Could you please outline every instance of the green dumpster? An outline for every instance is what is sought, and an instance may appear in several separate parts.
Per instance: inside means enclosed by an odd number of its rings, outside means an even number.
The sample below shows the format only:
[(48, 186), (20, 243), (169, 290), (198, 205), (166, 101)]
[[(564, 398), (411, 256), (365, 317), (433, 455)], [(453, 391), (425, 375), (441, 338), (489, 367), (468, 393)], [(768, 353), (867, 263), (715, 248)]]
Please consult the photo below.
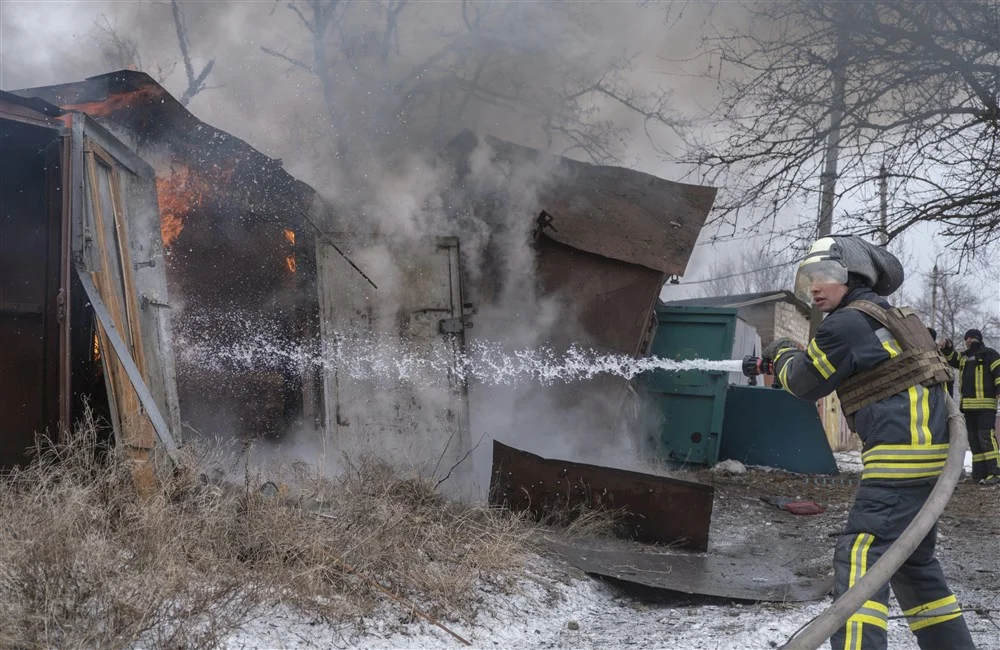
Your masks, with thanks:
[[(661, 460), (674, 464), (713, 466), (718, 460), (724, 417), (728, 373), (721, 371), (690, 371), (678, 372), (656, 371), (647, 374), (640, 385), (647, 398), (647, 426), (653, 446)], [(661, 306), (656, 311), (658, 325), (651, 348), (651, 356), (679, 360), (694, 359), (731, 360), (737, 317), (737, 309), (690, 306)]]

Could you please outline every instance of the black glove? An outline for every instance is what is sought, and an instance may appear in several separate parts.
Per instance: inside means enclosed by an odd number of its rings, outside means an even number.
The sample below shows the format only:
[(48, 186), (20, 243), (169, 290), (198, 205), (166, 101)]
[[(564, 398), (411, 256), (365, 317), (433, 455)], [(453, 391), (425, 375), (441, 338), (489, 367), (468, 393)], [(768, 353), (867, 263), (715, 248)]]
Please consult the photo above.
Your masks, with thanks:
[(767, 346), (764, 349), (761, 354), (762, 359), (774, 362), (773, 361), (780, 351), (790, 349), (798, 349), (798, 345), (790, 339), (786, 338), (780, 338), (773, 341)]
[(945, 339), (940, 348), (941, 352), (946, 355), (950, 355), (954, 350), (953, 344), (951, 339)]

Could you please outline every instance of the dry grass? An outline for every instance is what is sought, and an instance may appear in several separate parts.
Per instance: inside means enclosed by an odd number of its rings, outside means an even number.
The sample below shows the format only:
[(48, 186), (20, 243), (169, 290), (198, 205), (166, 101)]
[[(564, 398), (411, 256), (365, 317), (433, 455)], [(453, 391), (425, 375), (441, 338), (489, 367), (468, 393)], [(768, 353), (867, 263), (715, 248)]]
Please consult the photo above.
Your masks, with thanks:
[(65, 445), (40, 445), (35, 462), (0, 479), (0, 648), (158, 647), (163, 648), (212, 647), (260, 607), (281, 602), (335, 621), (357, 621), (388, 600), (376, 584), (443, 621), (474, 616), (475, 586), (485, 582), (507, 587), (517, 579), (528, 556), (532, 527), (517, 515), (493, 509), (446, 502), (434, 492), (433, 483), (419, 478), (403, 478), (386, 465), (369, 461), (356, 464), (339, 479), (326, 480), (291, 467), (279, 489), (251, 471), (243, 485), (214, 485), (190, 476), (168, 476), (162, 496), (140, 504), (131, 481), (129, 461), (114, 449), (93, 454), (96, 437), (93, 425), (83, 425)]

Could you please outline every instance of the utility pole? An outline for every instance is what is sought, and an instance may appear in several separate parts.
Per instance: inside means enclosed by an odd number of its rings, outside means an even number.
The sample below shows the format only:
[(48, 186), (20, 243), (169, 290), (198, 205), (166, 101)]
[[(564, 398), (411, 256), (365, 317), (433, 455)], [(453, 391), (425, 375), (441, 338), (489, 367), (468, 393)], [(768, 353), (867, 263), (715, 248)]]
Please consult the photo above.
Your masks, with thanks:
[[(830, 116), (830, 129), (827, 139), (824, 164), (824, 169), (821, 175), (821, 190), (817, 237), (822, 238), (830, 235), (832, 231), (833, 213), (838, 172), (838, 161), (841, 136), (841, 125), (845, 110), (846, 71), (843, 59), (846, 49), (846, 38), (842, 28), (838, 32), (836, 57), (833, 62), (833, 85)], [(813, 307), (810, 314), (810, 338), (814, 337), (823, 316), (817, 308)], [(842, 7), (836, 7), (834, 11), (843, 11)]]
[(887, 172), (884, 163), (880, 166), (879, 179), (880, 205), (880, 238), (882, 247), (887, 246), (888, 242), (887, 221)]
[(930, 321), (931, 319), (930, 327), (936, 329), (936, 310), (937, 298), (938, 276), (938, 267), (936, 262), (932, 271), (931, 282), (932, 280), (932, 291), (931, 310)]

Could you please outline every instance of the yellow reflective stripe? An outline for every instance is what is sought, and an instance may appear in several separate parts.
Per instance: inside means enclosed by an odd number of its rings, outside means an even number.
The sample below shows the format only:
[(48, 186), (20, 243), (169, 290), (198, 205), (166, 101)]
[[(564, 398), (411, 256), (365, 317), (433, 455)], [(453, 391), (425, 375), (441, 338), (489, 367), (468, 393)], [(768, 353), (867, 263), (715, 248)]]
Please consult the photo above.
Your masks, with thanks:
[(865, 614), (855, 614), (850, 617), (849, 621), (854, 621), (863, 624), (868, 624), (873, 625), (882, 629), (887, 629), (887, 620), (881, 618), (876, 616)]
[(864, 465), (862, 479), (908, 479), (934, 477), (940, 475), (946, 461), (948, 448), (947, 444), (914, 445), (896, 444), (885, 444), (873, 448), (862, 454), (862, 461)]
[(944, 607), (951, 604), (957, 604), (957, 598), (953, 593), (937, 600), (928, 602), (903, 611), (903, 615), (909, 617), (917, 614), (931, 612), (936, 609)]
[(962, 398), (961, 403), (961, 407), (965, 409), (971, 409), (975, 410), (982, 409), (997, 409), (997, 402), (996, 398)]
[(867, 569), (867, 555), (875, 536), (865, 533), (857, 535), (852, 548), (850, 560), (849, 584), (848, 587), (853, 587), (856, 582), (864, 575)]
[(922, 386), (917, 385), (907, 389), (910, 411), (910, 424), (911, 444), (915, 446), (927, 445), (931, 443), (932, 437), (928, 424), (930, 416), (929, 401), (929, 392)]
[(912, 632), (962, 616), (961, 608), (955, 596), (951, 595), (941, 599), (907, 610), (903, 612), (906, 617)]
[(791, 390), (788, 385), (787, 380), (788, 369), (791, 364), (791, 359), (780, 368), (779, 374), (779, 380), (783, 388), (784, 388), (791, 393)]
[(824, 379), (829, 379), (836, 371), (823, 351), (819, 347), (816, 339), (812, 339), (807, 347), (807, 355), (814, 366), (820, 373)]
[(1000, 369), (1000, 359), (995, 360), (990, 366), (990, 370), (995, 372), (999, 367)]
[(867, 609), (871, 609), (885, 616), (889, 615), (888, 614), (888, 606), (877, 601), (873, 601), (869, 600), (864, 603), (863, 608)]
[(984, 391), (983, 372), (983, 368), (980, 364), (975, 369), (975, 398), (983, 398), (985, 394)]
[(882, 346), (887, 352), (889, 355), (890, 359), (901, 354), (901, 349), (898, 343), (889, 330), (883, 327), (881, 327), (875, 331), (876, 335), (880, 341)]
[(914, 622), (910, 623), (910, 628), (913, 632), (930, 626), (948, 621), (962, 616), (962, 612), (957, 612), (951, 614), (934, 617), (923, 618), (923, 617)]
[(917, 478), (933, 478), (936, 476), (941, 476), (942, 469), (935, 472), (915, 472), (906, 474), (902, 474), (898, 472), (874, 472), (870, 470), (865, 470), (861, 477), (862, 481), (878, 480), (893, 481), (906, 481)]
[(946, 453), (949, 446), (947, 443), (941, 443), (916, 447), (905, 443), (888, 443), (884, 444), (880, 444), (863, 453), (862, 457), (884, 451), (905, 453), (912, 450), (913, 455), (924, 455), (936, 451)]
[(936, 460), (938, 461), (915, 462), (906, 463), (896, 462), (869, 462), (864, 464), (866, 468), (890, 468), (913, 469), (924, 469), (936, 466), (940, 466), (944, 464), (945, 460)]
[(972, 457), (973, 462), (980, 462), (1000, 458), (1000, 454), (995, 450), (978, 454), (973, 454)]
[(881, 618), (876, 616), (865, 614), (854, 614), (849, 619), (849, 621), (861, 624), (868, 624), (873, 625), (882, 629), (887, 629), (887, 620)]
[(912, 441), (914, 445), (928, 445), (932, 443), (932, 436), (929, 426), (930, 411), (929, 404), (929, 391), (921, 385), (910, 387), (915, 393), (914, 397), (917, 402), (917, 420), (912, 423), (913, 428), (910, 432), (914, 434)]
[[(850, 554), (849, 587), (853, 587), (856, 582), (864, 575), (867, 569), (867, 555), (875, 536), (870, 534), (863, 533), (856, 536)], [(864, 621), (860, 619), (867, 616), (856, 614), (847, 620), (846, 627), (845, 648), (851, 650), (861, 650), (861, 643)]]
[(915, 448), (910, 446), (894, 445), (880, 445), (862, 454), (862, 461), (889, 460), (916, 461), (925, 460), (943, 460), (947, 457), (948, 444), (935, 444)]

